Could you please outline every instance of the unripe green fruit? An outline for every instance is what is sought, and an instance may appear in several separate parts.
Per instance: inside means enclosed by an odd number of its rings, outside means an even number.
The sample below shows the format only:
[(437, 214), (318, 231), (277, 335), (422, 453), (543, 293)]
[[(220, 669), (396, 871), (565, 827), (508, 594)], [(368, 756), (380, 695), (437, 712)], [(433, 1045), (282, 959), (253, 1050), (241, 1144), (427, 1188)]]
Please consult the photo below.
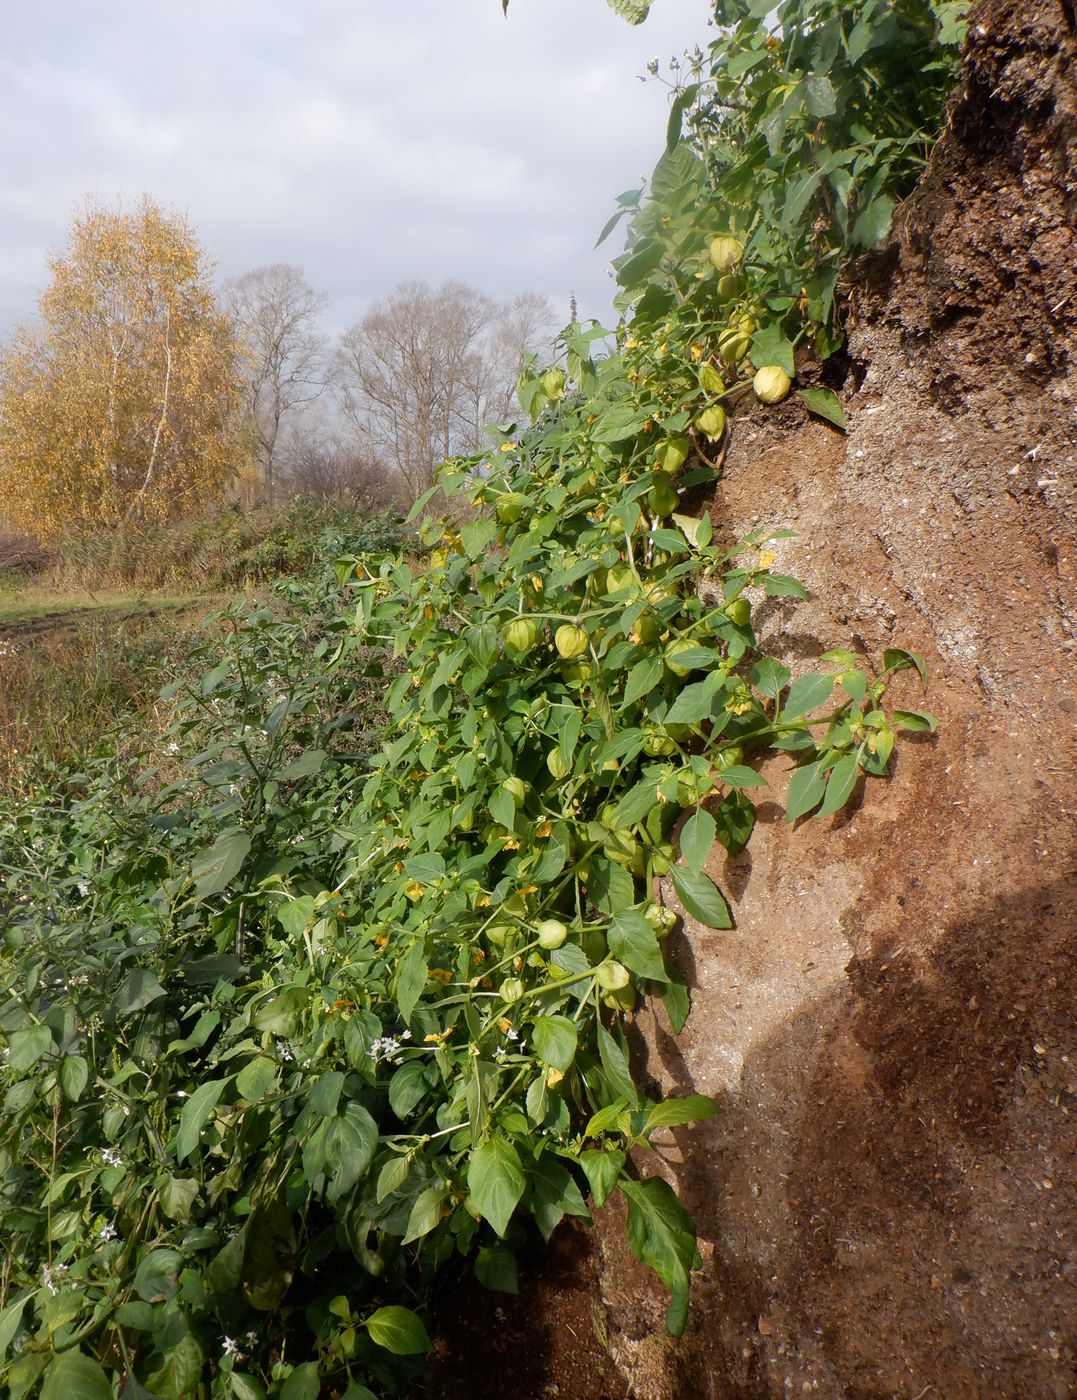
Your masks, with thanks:
[(564, 624), (557, 628), (554, 639), (556, 648), (560, 656), (566, 660), (572, 660), (582, 655), (588, 650), (589, 640), (587, 632), (582, 628), (574, 624)]
[(556, 949), (563, 945), (566, 940), (568, 933), (567, 927), (559, 920), (549, 919), (539, 923), (536, 930), (538, 940), (541, 947), (548, 950)]
[(747, 282), (741, 272), (733, 272), (721, 276), (717, 284), (717, 294), (720, 301), (725, 302), (733, 299), (743, 293)]
[(512, 524), (519, 520), (527, 504), (527, 499), (519, 493), (510, 492), (500, 496), (495, 505), (495, 512), (499, 521), (504, 524)]
[(614, 594), (626, 590), (636, 591), (637, 585), (637, 578), (630, 566), (622, 564), (617, 564), (608, 569), (606, 579), (606, 594)]
[(543, 391), (551, 401), (557, 401), (564, 397), (566, 381), (564, 371), (556, 368), (551, 368), (543, 373), (540, 378), (540, 383)]
[(743, 748), (739, 745), (732, 745), (716, 753), (714, 760), (714, 766), (719, 771), (723, 771), (728, 768), (741, 763), (743, 758)]
[(648, 504), (655, 515), (662, 516), (667, 516), (673, 513), (679, 504), (679, 495), (667, 474), (663, 472), (656, 481), (648, 493)]
[(564, 779), (571, 770), (571, 765), (565, 758), (559, 747), (550, 750), (546, 757), (546, 766), (551, 776), (558, 782)]
[(517, 808), (523, 807), (527, 794), (527, 786), (520, 778), (513, 776), (504, 780), (502, 787), (508, 792)]
[(751, 613), (751, 606), (749, 600), (743, 597), (738, 597), (727, 604), (724, 610), (726, 616), (737, 625), (745, 625), (750, 621)]
[(722, 405), (711, 405), (702, 412), (696, 419), (696, 428), (710, 439), (718, 439), (724, 434), (726, 423), (726, 415)]
[(660, 634), (661, 626), (655, 614), (648, 610), (643, 613), (636, 621), (634, 629), (641, 643), (648, 644), (654, 642)]
[(630, 985), (605, 993), (602, 998), (604, 1003), (612, 1009), (628, 1012), (634, 1009), (637, 998), (635, 988)]
[(607, 592), (607, 572), (605, 568), (599, 567), (588, 576), (587, 589), (592, 596), (599, 596)]
[(503, 1001), (510, 1004), (519, 1000), (524, 994), (524, 985), (521, 979), (512, 977), (505, 980), (499, 988), (499, 993)]
[(712, 239), (709, 245), (708, 254), (713, 265), (720, 273), (727, 274), (732, 272), (742, 260), (744, 250), (743, 245), (736, 237), (721, 235)]
[(630, 982), (630, 974), (623, 964), (614, 960), (606, 960), (595, 969), (596, 982), (604, 991), (614, 992), (628, 986)]
[(538, 636), (538, 627), (532, 619), (518, 616), (506, 625), (503, 634), (506, 645), (515, 651), (522, 654), (526, 653), (532, 649), (536, 643)]
[(600, 963), (606, 958), (608, 950), (605, 931), (592, 928), (584, 932), (582, 939), (582, 948), (589, 962), (593, 965)]
[(677, 923), (678, 917), (673, 910), (651, 903), (644, 912), (646, 920), (654, 931), (657, 938), (661, 940), (667, 938)]
[(697, 644), (686, 638), (675, 640), (668, 648), (664, 657), (665, 666), (675, 675), (684, 676), (688, 675), (693, 668), (691, 665), (683, 665), (677, 662), (676, 657), (695, 648)]
[(676, 742), (661, 729), (653, 729), (646, 732), (643, 743), (644, 752), (649, 756), (654, 757), (669, 755), (676, 751)]
[(718, 343), (720, 356), (726, 364), (733, 365), (739, 362), (747, 353), (750, 346), (750, 334), (747, 334), (738, 326), (728, 328), (720, 334)]
[(784, 369), (776, 365), (766, 365), (758, 369), (753, 379), (753, 388), (759, 400), (767, 404), (775, 404), (781, 402), (789, 393), (791, 386), (791, 379)]
[(653, 852), (651, 858), (651, 867), (654, 874), (661, 877), (668, 874), (673, 865), (674, 853), (672, 845), (663, 845)]
[(690, 444), (687, 437), (680, 436), (669, 440), (665, 445), (662, 453), (661, 464), (664, 470), (672, 476), (678, 472), (687, 460), (690, 450)]
[(495, 946), (504, 947), (515, 941), (515, 930), (512, 926), (504, 924), (495, 924), (486, 929), (486, 939)]
[(695, 804), (710, 788), (710, 781), (699, 777), (694, 771), (688, 770), (678, 775), (676, 789), (677, 802), (682, 807), (687, 807)]
[(564, 671), (564, 677), (566, 681), (579, 683), (583, 683), (590, 680), (594, 673), (594, 666), (590, 659), (567, 666)]

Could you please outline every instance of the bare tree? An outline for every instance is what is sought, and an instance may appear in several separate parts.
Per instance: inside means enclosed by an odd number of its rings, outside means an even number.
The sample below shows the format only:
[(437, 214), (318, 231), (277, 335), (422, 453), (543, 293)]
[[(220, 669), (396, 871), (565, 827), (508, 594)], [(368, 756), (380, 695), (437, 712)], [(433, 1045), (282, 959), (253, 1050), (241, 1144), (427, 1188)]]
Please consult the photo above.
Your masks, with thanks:
[(528, 295), (503, 307), (464, 283), (447, 282), (435, 291), (422, 281), (401, 285), (340, 338), (334, 362), (334, 380), (340, 412), (356, 427), (374, 455), (392, 464), (412, 500), (426, 489), (438, 464), (452, 454), (480, 450), (485, 423), (505, 418), (511, 410), (512, 390), (523, 354), (553, 319), (545, 299)]
[(224, 284), (224, 300), (248, 353), (246, 381), (248, 409), (262, 467), (265, 495), (271, 501), (276, 490), (277, 456), (282, 422), (292, 410), (317, 398), (325, 389), (327, 341), (316, 323), (328, 300), (312, 289), (299, 268), (282, 263), (259, 268)]
[(372, 513), (403, 504), (400, 478), (393, 470), (372, 456), (354, 439), (348, 439), (329, 429), (311, 423), (300, 433), (291, 434), (292, 440), (281, 450), (279, 482), (291, 494), (330, 504), (348, 504)]

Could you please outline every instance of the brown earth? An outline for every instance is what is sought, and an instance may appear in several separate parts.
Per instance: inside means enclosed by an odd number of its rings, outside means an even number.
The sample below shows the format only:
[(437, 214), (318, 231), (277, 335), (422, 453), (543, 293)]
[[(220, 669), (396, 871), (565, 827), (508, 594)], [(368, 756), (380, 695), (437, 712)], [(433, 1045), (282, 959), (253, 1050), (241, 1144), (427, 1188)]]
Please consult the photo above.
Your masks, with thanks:
[[(776, 1396), (1059, 1399), (1075, 1393), (1075, 995), (1075, 558), (1077, 459), (1077, 25), (1069, 0), (986, 0), (974, 8), (960, 94), (926, 180), (904, 213), (892, 253), (866, 268), (852, 308), (846, 436), (807, 418), (795, 401), (739, 423), (712, 516), (728, 538), (763, 524), (798, 529), (778, 558), (813, 591), (812, 604), (768, 603), (766, 647), (796, 668), (850, 637), (872, 657), (894, 644), (924, 652), (932, 674), (926, 702), (911, 671), (895, 679), (897, 703), (933, 710), (941, 731), (902, 744), (890, 782), (873, 781), (839, 817), (786, 826), (779, 803), (764, 804), (750, 851), (711, 870), (733, 899), (738, 928), (721, 934), (687, 924), (677, 952), (695, 987), (693, 1016), (676, 1042), (653, 1016), (637, 1021), (638, 1049), (657, 1085), (715, 1094), (725, 1111), (699, 1128), (675, 1130), (657, 1161), (697, 1216), (703, 1258), (688, 1335), (676, 1344), (663, 1335), (663, 1298), (625, 1249), (615, 1212), (604, 1213), (596, 1261), (581, 1256), (579, 1277), (601, 1307), (586, 1346), (559, 1323), (579, 1310), (562, 1264), (527, 1286), (524, 1331), (491, 1370), (499, 1397), (620, 1395), (596, 1356), (641, 1400)], [(519, 1369), (528, 1336), (539, 1370)], [(768, 768), (780, 800), (785, 764)], [(458, 1371), (458, 1395), (480, 1393)]]

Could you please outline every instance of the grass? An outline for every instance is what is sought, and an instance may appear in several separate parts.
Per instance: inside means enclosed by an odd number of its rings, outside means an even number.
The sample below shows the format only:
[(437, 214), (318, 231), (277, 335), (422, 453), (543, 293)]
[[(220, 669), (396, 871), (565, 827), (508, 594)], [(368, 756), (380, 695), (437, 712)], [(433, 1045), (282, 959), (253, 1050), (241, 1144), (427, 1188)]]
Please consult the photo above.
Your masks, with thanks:
[(0, 585), (0, 636), (4, 629), (27, 623), (54, 619), (58, 621), (75, 614), (83, 618), (119, 618), (140, 611), (151, 610), (157, 612), (191, 608), (207, 600), (207, 594), (159, 592), (141, 588), (105, 588), (92, 590), (64, 587), (54, 583), (33, 581), (20, 586)]
[(28, 792), (50, 771), (95, 749), (119, 719), (138, 714), (140, 727), (153, 729), (165, 719), (155, 713), (156, 697), (165, 676), (192, 641), (203, 619), (222, 603), (219, 597), (190, 598), (121, 589), (93, 595), (30, 585), (25, 591), (0, 590), (0, 794)]

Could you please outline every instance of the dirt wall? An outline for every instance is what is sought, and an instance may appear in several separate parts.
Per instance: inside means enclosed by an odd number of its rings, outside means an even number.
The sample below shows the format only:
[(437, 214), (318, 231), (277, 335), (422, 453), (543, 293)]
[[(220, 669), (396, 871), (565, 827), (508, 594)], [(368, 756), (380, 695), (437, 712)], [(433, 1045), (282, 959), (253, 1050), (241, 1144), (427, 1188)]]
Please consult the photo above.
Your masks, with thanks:
[[(1077, 27), (1068, 0), (989, 0), (973, 9), (961, 90), (927, 177), (902, 217), (895, 249), (861, 269), (842, 393), (851, 422), (847, 436), (807, 418), (795, 401), (739, 424), (712, 516), (728, 538), (764, 523), (798, 529), (778, 559), (813, 591), (812, 604), (768, 603), (768, 648), (796, 669), (851, 637), (871, 655), (900, 644), (927, 654), (932, 680), (926, 701), (908, 671), (894, 683), (899, 702), (935, 712), (941, 732), (903, 744), (892, 781), (868, 783), (847, 814), (788, 827), (778, 804), (764, 804), (750, 851), (710, 869), (734, 900), (737, 930), (721, 934), (687, 924), (677, 952), (696, 985), (692, 1020), (676, 1043), (653, 1017), (637, 1024), (638, 1048), (657, 1084), (715, 1094), (724, 1107), (717, 1120), (670, 1134), (661, 1165), (699, 1219), (704, 1260), (690, 1333), (677, 1345), (661, 1336), (662, 1301), (624, 1250), (614, 1219), (600, 1234), (602, 1303), (611, 1356), (634, 1396), (1062, 1397), (1074, 1393), (1075, 1045), (1075, 558), (1077, 458)], [(787, 765), (774, 762), (767, 774), (782, 793)]]

